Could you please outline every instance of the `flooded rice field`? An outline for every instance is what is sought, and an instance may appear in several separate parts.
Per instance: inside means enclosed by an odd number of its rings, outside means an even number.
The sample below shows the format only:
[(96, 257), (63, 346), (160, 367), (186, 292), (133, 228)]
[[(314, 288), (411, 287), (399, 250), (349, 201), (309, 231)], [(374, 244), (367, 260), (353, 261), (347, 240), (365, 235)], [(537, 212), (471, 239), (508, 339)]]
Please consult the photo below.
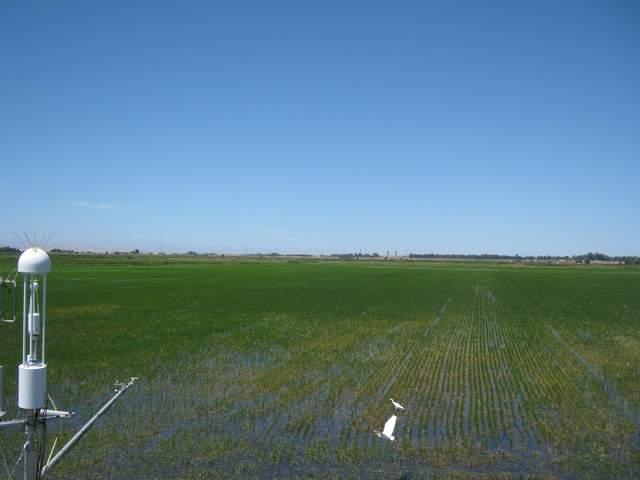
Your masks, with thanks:
[[(492, 267), (375, 268), (346, 264), (285, 264), (268, 263), (115, 268), (111, 266), (76, 269), (70, 265), (60, 273), (74, 278), (86, 291), (68, 299), (68, 289), (60, 290), (60, 304), (52, 306), (52, 320), (78, 328), (76, 334), (49, 347), (56, 374), (49, 384), (57, 403), (77, 411), (76, 418), (48, 435), (68, 438), (110, 394), (109, 382), (126, 375), (138, 375), (141, 379), (53, 473), (52, 478), (637, 478), (640, 474), (640, 422), (639, 373), (640, 270)], [(105, 343), (94, 352), (98, 364), (79, 368), (70, 342), (83, 340), (83, 327), (104, 335)], [(407, 408), (398, 414), (394, 442), (383, 441), (373, 434), (393, 412), (392, 397)], [(9, 455), (11, 436), (0, 437)], [(133, 274), (121, 285), (119, 275)], [(162, 277), (172, 276), (171, 288)], [(83, 283), (81, 271), (92, 278)]]

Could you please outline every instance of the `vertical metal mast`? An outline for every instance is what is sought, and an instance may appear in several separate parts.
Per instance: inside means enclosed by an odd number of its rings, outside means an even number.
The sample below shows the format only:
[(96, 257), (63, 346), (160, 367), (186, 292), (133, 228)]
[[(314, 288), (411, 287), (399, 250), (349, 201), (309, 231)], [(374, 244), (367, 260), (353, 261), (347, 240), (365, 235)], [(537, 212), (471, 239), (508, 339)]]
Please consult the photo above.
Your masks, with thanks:
[(51, 262), (45, 251), (37, 247), (30, 247), (20, 257), (18, 263), (18, 272), (23, 275), (23, 348), (22, 363), (19, 367), (18, 384), (18, 405), (24, 415), (25, 442), (23, 454), (24, 480), (36, 480), (39, 475), (38, 469), (39, 453), (36, 447), (36, 440), (40, 421), (39, 417), (42, 413), (46, 418), (47, 379), (46, 381), (47, 366), (44, 360), (45, 349), (43, 336), (46, 319), (44, 308), (40, 312), (40, 305), (46, 306), (46, 275), (51, 269)]

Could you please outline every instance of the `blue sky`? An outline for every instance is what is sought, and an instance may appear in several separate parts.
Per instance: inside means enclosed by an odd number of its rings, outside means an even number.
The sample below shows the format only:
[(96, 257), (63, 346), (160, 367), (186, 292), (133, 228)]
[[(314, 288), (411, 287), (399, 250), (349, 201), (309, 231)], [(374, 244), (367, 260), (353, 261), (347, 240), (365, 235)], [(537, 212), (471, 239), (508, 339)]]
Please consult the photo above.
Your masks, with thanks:
[(70, 2), (7, 1), (0, 4), (0, 156), (4, 203), (0, 231), (0, 244), (18, 245), (13, 233), (25, 230), (55, 233), (50, 246), (97, 249), (188, 250), (228, 252), (267, 251), (320, 253), (362, 251), (534, 254), (574, 254), (591, 251), (640, 256), (640, 3), (633, 1), (585, 1), (299, 2)]

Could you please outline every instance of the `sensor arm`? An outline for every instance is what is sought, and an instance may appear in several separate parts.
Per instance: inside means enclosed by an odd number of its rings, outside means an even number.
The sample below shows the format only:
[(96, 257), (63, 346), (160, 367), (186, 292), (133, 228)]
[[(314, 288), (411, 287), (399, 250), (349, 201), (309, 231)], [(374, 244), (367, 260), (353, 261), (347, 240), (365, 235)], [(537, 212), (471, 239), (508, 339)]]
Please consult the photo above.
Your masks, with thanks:
[(126, 383), (116, 389), (116, 392), (110, 400), (84, 425), (61, 449), (41, 470), (40, 478), (45, 478), (46, 475), (59, 461), (82, 437), (93, 425), (101, 415), (105, 413), (113, 404), (137, 379), (137, 377), (133, 377)]
[[(39, 418), (48, 422), (54, 421), (52, 420), (66, 419), (74, 416), (74, 412), (60, 411), (58, 410), (42, 409), (41, 412), (42, 417)], [(0, 431), (4, 430), (7, 431), (16, 431), (23, 430), (26, 423), (26, 419), (22, 418), (10, 420), (0, 422)]]

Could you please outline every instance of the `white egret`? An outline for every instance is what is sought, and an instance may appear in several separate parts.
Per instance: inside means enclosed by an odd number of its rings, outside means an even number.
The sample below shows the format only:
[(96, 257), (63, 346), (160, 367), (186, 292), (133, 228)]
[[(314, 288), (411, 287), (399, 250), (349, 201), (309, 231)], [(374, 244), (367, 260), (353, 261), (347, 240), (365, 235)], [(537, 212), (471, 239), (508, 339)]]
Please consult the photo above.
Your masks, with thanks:
[(395, 437), (393, 435), (394, 430), (397, 418), (396, 415), (392, 415), (385, 424), (382, 432), (375, 430), (374, 429), (374, 433), (379, 437), (387, 440), (394, 441)]
[(394, 406), (396, 410), (405, 410), (405, 408), (399, 403), (395, 401), (391, 398), (390, 400)]

